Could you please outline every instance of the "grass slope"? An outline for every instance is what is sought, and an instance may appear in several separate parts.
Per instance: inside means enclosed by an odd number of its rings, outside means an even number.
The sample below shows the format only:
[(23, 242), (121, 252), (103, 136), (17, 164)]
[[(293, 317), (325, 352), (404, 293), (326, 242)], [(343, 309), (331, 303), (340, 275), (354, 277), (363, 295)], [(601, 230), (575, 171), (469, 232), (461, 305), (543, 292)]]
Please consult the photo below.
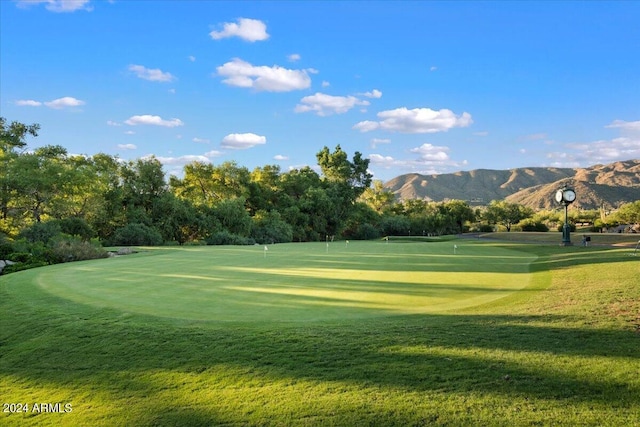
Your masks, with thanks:
[[(438, 243), (334, 243), (327, 253), (325, 245), (275, 245), (265, 255), (262, 248), (182, 248), (160, 249), (116, 259), (49, 267), (0, 277), (0, 394), (4, 403), (28, 403), (29, 413), (1, 413), (0, 424), (14, 425), (342, 425), (640, 425), (640, 257), (629, 257), (630, 250), (455, 241)], [(71, 413), (33, 412), (33, 403), (72, 404)], [(202, 300), (220, 307), (208, 313), (197, 305)], [(185, 265), (187, 257), (201, 261)]]

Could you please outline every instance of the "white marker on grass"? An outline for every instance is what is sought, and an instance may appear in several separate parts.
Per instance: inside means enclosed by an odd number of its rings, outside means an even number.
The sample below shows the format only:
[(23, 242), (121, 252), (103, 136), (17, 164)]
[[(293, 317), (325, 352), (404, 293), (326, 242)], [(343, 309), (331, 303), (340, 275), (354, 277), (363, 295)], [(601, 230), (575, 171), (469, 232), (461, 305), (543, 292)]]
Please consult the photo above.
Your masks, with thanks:
[(265, 244), (264, 249), (264, 257), (265, 259), (267, 254), (268, 248)]
[(457, 245), (454, 244), (454, 254), (456, 254), (457, 249)]

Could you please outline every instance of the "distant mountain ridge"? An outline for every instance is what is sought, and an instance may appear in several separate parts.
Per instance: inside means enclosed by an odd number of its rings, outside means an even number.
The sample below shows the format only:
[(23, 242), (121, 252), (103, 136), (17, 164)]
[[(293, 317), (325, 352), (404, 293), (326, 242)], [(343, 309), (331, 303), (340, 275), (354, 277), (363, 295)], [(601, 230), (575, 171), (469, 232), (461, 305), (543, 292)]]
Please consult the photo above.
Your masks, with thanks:
[(470, 171), (436, 175), (425, 175), (414, 173), (402, 175), (392, 179), (384, 184), (385, 189), (393, 192), (399, 200), (422, 199), (431, 201), (464, 200), (474, 205), (486, 205), (492, 200), (500, 200), (505, 199), (513, 203), (519, 203), (534, 209), (551, 209), (557, 207), (554, 198), (555, 192), (565, 184), (574, 188), (578, 197), (572, 206), (583, 209), (595, 209), (603, 206), (607, 209), (616, 208), (622, 204), (640, 200), (640, 160), (626, 160), (603, 165), (596, 165), (586, 168), (564, 168), (542, 167), (518, 168), (506, 170), (479, 169)]

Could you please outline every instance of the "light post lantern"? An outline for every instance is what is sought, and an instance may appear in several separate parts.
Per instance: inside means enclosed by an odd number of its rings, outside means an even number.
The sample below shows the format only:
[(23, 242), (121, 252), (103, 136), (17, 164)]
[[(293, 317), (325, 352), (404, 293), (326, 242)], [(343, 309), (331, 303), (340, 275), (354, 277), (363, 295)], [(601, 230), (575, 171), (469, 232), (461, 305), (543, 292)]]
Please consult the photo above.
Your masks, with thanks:
[(562, 230), (562, 246), (571, 246), (570, 233), (570, 227), (568, 221), (568, 206), (575, 201), (576, 197), (575, 189), (569, 188), (565, 185), (555, 193), (555, 201), (564, 206), (565, 213), (565, 217), (564, 224)]

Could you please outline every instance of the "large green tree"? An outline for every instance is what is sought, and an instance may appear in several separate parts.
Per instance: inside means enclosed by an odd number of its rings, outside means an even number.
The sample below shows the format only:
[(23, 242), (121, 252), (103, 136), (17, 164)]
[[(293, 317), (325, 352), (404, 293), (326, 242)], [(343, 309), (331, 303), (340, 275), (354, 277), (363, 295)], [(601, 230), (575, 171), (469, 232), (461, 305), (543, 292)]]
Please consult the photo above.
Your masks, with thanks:
[(27, 146), (26, 140), (29, 136), (33, 137), (37, 137), (40, 126), (37, 124), (28, 125), (15, 121), (8, 123), (4, 117), (0, 117), (0, 231), (11, 232), (16, 230), (14, 226), (10, 224), (10, 211), (12, 208), (12, 200), (16, 195), (16, 176), (10, 170), (12, 164)]
[(508, 232), (510, 231), (512, 226), (520, 221), (533, 215), (533, 211), (532, 209), (516, 203), (511, 203), (504, 200), (492, 200), (482, 216), (490, 224), (500, 224), (505, 226)]
[(361, 152), (355, 152), (352, 160), (350, 161), (347, 154), (338, 144), (332, 153), (326, 145), (316, 156), (322, 173), (324, 187), (332, 205), (329, 210), (325, 211), (329, 235), (338, 234), (348, 218), (356, 201), (371, 184), (372, 176), (368, 171), (369, 160), (362, 157)]
[(372, 186), (366, 188), (358, 199), (378, 213), (382, 213), (389, 210), (395, 201), (395, 196), (393, 192), (385, 189), (382, 181), (378, 180), (373, 180)]
[(619, 222), (623, 224), (640, 224), (640, 201), (633, 202), (622, 205), (614, 215), (615, 219)]
[(69, 192), (70, 183), (74, 182), (75, 170), (69, 165), (66, 149), (60, 146), (45, 146), (36, 149), (32, 152), (24, 153), (17, 157), (11, 162), (8, 172), (12, 179), (12, 186), (14, 190), (13, 197), (16, 202), (16, 209), (23, 215), (28, 215), (33, 222), (40, 222), (44, 215), (55, 216), (54, 207), (57, 200), (64, 199)]
[(238, 166), (236, 162), (230, 161), (217, 165), (200, 162), (194, 162), (184, 167), (184, 174), (182, 178), (170, 177), (170, 187), (172, 192), (180, 198), (188, 200), (196, 206), (203, 206), (212, 207), (226, 199), (236, 197), (242, 197), (246, 199), (249, 195), (250, 174), (247, 168)]

